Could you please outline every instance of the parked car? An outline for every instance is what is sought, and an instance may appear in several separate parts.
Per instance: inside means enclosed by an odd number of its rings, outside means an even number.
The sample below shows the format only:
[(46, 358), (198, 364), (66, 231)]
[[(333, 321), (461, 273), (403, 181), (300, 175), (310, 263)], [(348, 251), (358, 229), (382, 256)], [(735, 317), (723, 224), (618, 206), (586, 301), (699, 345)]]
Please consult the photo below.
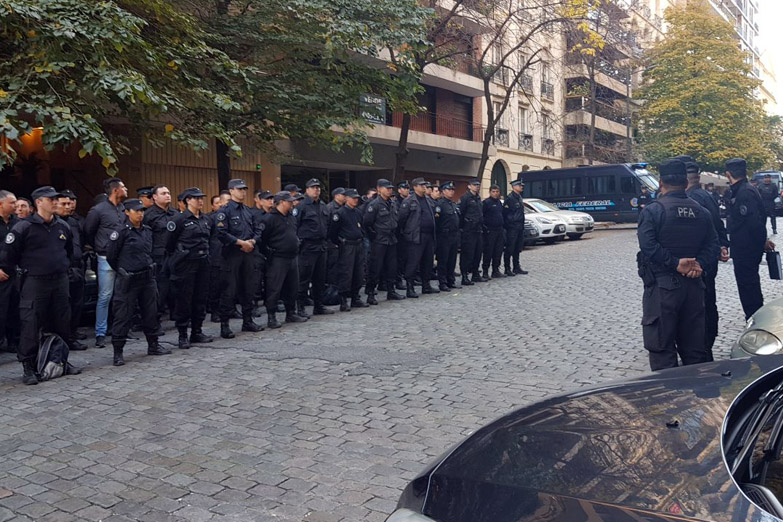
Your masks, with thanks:
[(536, 226), (530, 221), (526, 219), (524, 227), (524, 245), (534, 245), (538, 240), (539, 236), (539, 232)]
[(783, 497), (783, 467), (778, 460), (783, 439), (783, 355), (720, 361), (665, 370), (622, 382), (597, 386), (543, 400), (517, 410), (481, 428), (431, 463), (403, 492), (396, 510), (386, 522), (600, 522), (669, 522), (691, 520), (722, 522), (779, 520), (783, 515), (779, 499)]
[(583, 212), (568, 210), (563, 210), (552, 204), (540, 199), (531, 199), (524, 199), (526, 212), (529, 211), (543, 213), (549, 213), (548, 216), (557, 216), (563, 219), (566, 225), (566, 235), (572, 239), (580, 239), (586, 233), (592, 232), (594, 228), (594, 219), (590, 214)]
[(753, 355), (770, 355), (783, 354), (783, 306), (783, 298), (778, 298), (766, 304), (756, 311), (747, 322), (745, 330), (734, 344), (731, 351), (731, 358), (747, 357)]
[(526, 222), (530, 222), (535, 226), (538, 231), (538, 239), (550, 244), (562, 239), (566, 236), (566, 223), (561, 217), (555, 214), (550, 214), (541, 212), (532, 207), (529, 207), (526, 203), (525, 212), (525, 216)]

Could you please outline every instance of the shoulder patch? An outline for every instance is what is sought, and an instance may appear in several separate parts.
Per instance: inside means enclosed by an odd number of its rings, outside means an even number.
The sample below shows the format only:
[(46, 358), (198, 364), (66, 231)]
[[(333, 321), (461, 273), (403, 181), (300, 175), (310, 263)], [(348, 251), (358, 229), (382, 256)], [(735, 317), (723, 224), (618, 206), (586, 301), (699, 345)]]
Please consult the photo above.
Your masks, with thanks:
[(402, 205), (403, 208), (406, 208), (410, 205), (406, 202), (405, 201)]
[(167, 221), (166, 229), (170, 232), (171, 232), (175, 231), (177, 226), (175, 222), (173, 221), (169, 221), (168, 223)]
[(441, 212), (441, 208), (440, 206), (436, 206), (435, 208), (435, 212), (441, 213), (439, 212)]
[(216, 215), (216, 219), (219, 221), (223, 221), (227, 218), (226, 217), (225, 213), (221, 212), (220, 212)]
[(263, 223), (259, 223), (257, 226), (257, 227), (260, 231), (264, 231), (265, 229), (265, 224)]
[(120, 234), (116, 231), (114, 231), (110, 234), (109, 238), (110, 240), (115, 241), (118, 239), (119, 235)]
[(336, 213), (334, 213), (332, 218), (335, 222), (340, 220), (338, 219), (340, 219), (338, 214)]
[(6, 236), (5, 239), (5, 243), (8, 244), (12, 244), (15, 240), (15, 236), (13, 233), (9, 232)]
[(740, 215), (745, 216), (748, 214), (748, 207), (745, 205), (740, 205), (739, 209)]
[(370, 205), (369, 205), (367, 209), (367, 212), (374, 212), (374, 206)]
[(295, 218), (297, 216), (299, 212), (297, 208), (293, 208), (292, 210), (292, 214)]

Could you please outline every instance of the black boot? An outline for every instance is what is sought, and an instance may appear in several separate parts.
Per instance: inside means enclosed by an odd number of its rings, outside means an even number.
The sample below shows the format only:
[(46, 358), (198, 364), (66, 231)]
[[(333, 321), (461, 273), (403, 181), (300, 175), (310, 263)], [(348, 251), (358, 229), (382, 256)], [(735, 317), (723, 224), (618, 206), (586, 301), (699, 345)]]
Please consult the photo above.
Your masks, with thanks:
[(276, 311), (269, 311), (268, 309), (268, 318), (267, 327), (271, 329), (276, 329), (281, 327), (283, 325), (277, 320), (276, 315)]
[(158, 344), (156, 336), (145, 336), (148, 344), (148, 348), (147, 355), (166, 355), (172, 353), (170, 349), (164, 348)]
[(210, 318), (210, 322), (215, 323), (219, 323), (221, 322), (218, 314), (214, 313), (212, 313)]
[(375, 296), (375, 292), (371, 292), (367, 294), (367, 304), (370, 305), (378, 305), (378, 302)]
[(305, 304), (301, 302), (298, 302), (296, 306), (296, 315), (297, 315), (305, 319), (309, 319), (310, 317), (305, 308)]
[(328, 315), (333, 314), (336, 312), (335, 311), (327, 308), (321, 303), (315, 303), (314, 306), (313, 311), (313, 315)]
[(123, 351), (125, 343), (125, 341), (113, 341), (112, 343), (114, 351), (113, 362), (113, 366), (121, 366), (125, 364), (123, 355)]
[(179, 336), (178, 341), (178, 347), (181, 349), (188, 349), (191, 347), (189, 342), (188, 337), (187, 327), (178, 327)]
[(369, 307), (370, 305), (362, 301), (360, 295), (356, 295), (352, 297), (351, 302), (351, 308), (360, 308)]
[(407, 285), (406, 297), (409, 298), (418, 298), (420, 294), (416, 293), (413, 282), (409, 282)]
[(462, 277), (461, 285), (464, 286), (470, 286), (474, 284), (469, 278), (467, 274), (463, 274)]
[(243, 321), (241, 329), (242, 332), (259, 332), (264, 330), (264, 328), (253, 321), (252, 314), (243, 318)]
[(210, 343), (214, 341), (213, 337), (203, 333), (201, 326), (193, 326), (190, 337), (190, 344), (197, 344)]
[(302, 323), (307, 321), (309, 317), (305, 318), (292, 310), (292, 311), (286, 313), (285, 322), (288, 323)]
[(400, 278), (398, 278), (395, 284), (395, 288), (398, 290), (406, 290), (406, 286), (401, 276)]
[(448, 285), (444, 282), (443, 282), (439, 284), (439, 290), (442, 292), (450, 292), (450, 289)]
[(487, 280), (491, 280), (489, 269), (488, 267), (483, 269), (483, 278)]
[(226, 339), (231, 339), (235, 337), (235, 335), (231, 329), (228, 321), (221, 321), (220, 336)]
[(387, 292), (387, 299), (388, 301), (393, 300), (404, 300), (406, 296), (397, 293), (393, 290)]
[(478, 272), (474, 272), (472, 276), (472, 281), (475, 283), (480, 283), (489, 281), (486, 278), (482, 277), (480, 273)]
[(504, 275), (507, 277), (512, 277), (516, 276), (516, 275), (512, 269), (508, 266), (506, 266), (504, 270)]
[(37, 385), (39, 381), (36, 373), (34, 361), (23, 361), (23, 383), (26, 385)]
[(492, 278), (502, 278), (506, 276), (500, 271), (499, 267), (498, 266), (497, 268), (493, 268), (492, 273)]
[(436, 288), (432, 287), (429, 281), (426, 281), (422, 286), (422, 294), (433, 294), (440, 293), (440, 290)]
[(351, 311), (351, 307), (347, 296), (341, 294), (340, 299), (340, 311), (343, 312), (349, 312)]
[(514, 273), (516, 274), (523, 275), (527, 275), (528, 273), (528, 271), (524, 270), (519, 267), (517, 267), (514, 269)]

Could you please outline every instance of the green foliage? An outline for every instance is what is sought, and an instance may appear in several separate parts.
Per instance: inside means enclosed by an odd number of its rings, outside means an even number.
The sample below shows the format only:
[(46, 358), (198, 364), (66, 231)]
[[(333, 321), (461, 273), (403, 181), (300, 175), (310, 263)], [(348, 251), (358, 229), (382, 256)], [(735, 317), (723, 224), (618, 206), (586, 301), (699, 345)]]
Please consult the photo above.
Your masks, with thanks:
[(750, 76), (750, 67), (745, 61), (746, 55), (740, 50), (731, 25), (711, 12), (705, 1), (689, 2), (687, 7), (669, 8), (666, 17), (669, 27), (667, 37), (655, 45), (648, 55), (649, 65), (644, 76), (646, 84), (635, 95), (644, 102), (640, 117), (641, 141), (647, 160), (654, 163), (678, 154), (690, 154), (708, 170), (721, 171), (725, 160), (734, 157), (745, 157), (751, 170), (761, 168), (771, 160), (770, 139), (761, 102), (754, 97), (754, 91), (761, 83)]
[(764, 167), (769, 170), (783, 170), (783, 117), (777, 115), (765, 117), (765, 122), (767, 127), (769, 139), (768, 147), (772, 153), (772, 158), (766, 166)]

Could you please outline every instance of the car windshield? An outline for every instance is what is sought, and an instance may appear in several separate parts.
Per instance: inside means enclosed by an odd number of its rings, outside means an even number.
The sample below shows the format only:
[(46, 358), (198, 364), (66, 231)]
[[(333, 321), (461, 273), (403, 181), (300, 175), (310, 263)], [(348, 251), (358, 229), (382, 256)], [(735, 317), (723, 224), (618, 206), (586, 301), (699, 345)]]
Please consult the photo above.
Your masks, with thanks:
[(658, 180), (654, 176), (650, 174), (648, 170), (644, 168), (634, 168), (634, 172), (638, 180), (652, 192), (656, 192), (659, 188), (659, 184)]
[(537, 210), (537, 211), (542, 212), (551, 212), (560, 210), (555, 206), (547, 202), (539, 200), (533, 200), (527, 202)]

